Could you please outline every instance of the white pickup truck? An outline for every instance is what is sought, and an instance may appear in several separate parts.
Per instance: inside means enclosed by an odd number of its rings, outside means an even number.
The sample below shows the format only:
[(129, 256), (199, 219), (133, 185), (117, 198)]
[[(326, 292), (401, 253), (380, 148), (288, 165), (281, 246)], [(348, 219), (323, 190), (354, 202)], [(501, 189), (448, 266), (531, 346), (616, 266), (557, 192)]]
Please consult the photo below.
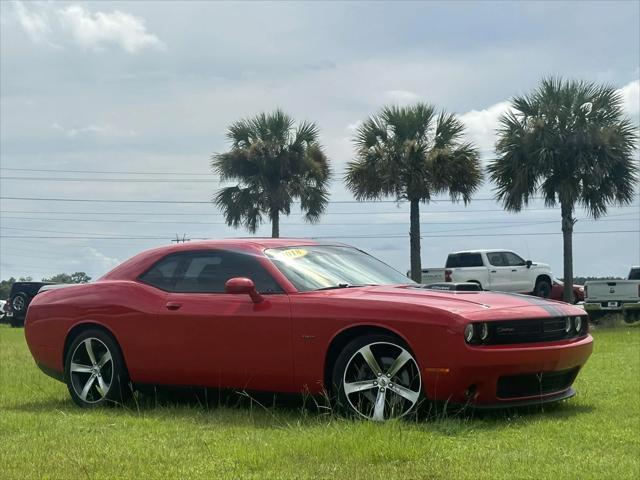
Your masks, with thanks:
[(640, 321), (640, 267), (632, 267), (627, 280), (605, 280), (589, 281), (585, 283), (585, 297), (584, 308), (588, 313), (591, 320), (596, 321), (603, 316), (609, 313), (622, 313), (625, 321), (629, 323)]
[(468, 283), (478, 283), (481, 289), (532, 294), (545, 298), (550, 296), (553, 277), (549, 265), (526, 260), (512, 251), (497, 249), (491, 250), (477, 250), (457, 252), (449, 254), (444, 268), (426, 268), (422, 270), (422, 284), (430, 284), (443, 282)]

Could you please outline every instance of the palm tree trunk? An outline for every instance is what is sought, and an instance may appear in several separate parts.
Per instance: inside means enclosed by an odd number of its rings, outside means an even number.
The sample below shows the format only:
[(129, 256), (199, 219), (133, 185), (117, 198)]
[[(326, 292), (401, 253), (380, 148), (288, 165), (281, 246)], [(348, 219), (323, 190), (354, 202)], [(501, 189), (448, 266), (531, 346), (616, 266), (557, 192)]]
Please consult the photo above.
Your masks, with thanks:
[(280, 234), (279, 223), (279, 210), (276, 209), (271, 211), (270, 215), (272, 226), (272, 238), (279, 238)]
[(410, 200), (410, 255), (411, 277), (416, 282), (421, 283), (422, 276), (421, 269), (420, 223), (419, 202), (418, 200)]
[(573, 264), (572, 241), (573, 228), (575, 221), (572, 215), (573, 211), (573, 205), (571, 204), (561, 203), (562, 226), (563, 240), (563, 259), (564, 265), (563, 280), (564, 284), (563, 295), (563, 300), (568, 303), (573, 303), (574, 299), (573, 290)]

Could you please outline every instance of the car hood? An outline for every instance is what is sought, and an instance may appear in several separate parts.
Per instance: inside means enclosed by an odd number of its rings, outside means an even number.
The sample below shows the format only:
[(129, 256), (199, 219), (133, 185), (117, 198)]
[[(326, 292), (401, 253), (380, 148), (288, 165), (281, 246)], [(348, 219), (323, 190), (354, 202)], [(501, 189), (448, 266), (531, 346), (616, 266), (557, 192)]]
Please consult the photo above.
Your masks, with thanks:
[(312, 292), (308, 293), (339, 299), (344, 299), (356, 303), (363, 301), (372, 302), (380, 302), (408, 307), (421, 307), (425, 309), (441, 310), (467, 318), (480, 320), (530, 317), (539, 317), (577, 315), (584, 315), (584, 311), (578, 308), (565, 303), (527, 295), (485, 291), (439, 291), (427, 289), (411, 285), (398, 285), (396, 286), (372, 286), (347, 288)]

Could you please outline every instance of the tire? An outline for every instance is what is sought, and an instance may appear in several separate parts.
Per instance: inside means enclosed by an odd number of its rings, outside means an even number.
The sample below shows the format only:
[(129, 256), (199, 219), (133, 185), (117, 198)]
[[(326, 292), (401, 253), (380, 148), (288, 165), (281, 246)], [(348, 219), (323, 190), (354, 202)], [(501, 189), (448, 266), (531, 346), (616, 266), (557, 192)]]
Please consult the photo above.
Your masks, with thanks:
[(95, 407), (105, 405), (117, 405), (123, 403), (130, 392), (128, 377), (123, 357), (119, 347), (115, 340), (103, 330), (91, 329), (80, 333), (74, 340), (68, 350), (65, 362), (64, 378), (71, 398), (80, 407)]
[(10, 318), (9, 323), (11, 327), (15, 328), (19, 328), (24, 326), (24, 319), (22, 318), (16, 318), (15, 315), (11, 317)]
[(481, 283), (479, 281), (475, 280), (471, 280), (467, 283), (473, 283), (477, 284), (480, 290), (480, 291), (484, 291), (484, 290)]
[(350, 342), (337, 357), (332, 374), (333, 391), (336, 395), (336, 406), (339, 411), (347, 416), (364, 418), (376, 421), (383, 421), (393, 418), (400, 418), (416, 410), (422, 395), (422, 388), (420, 370), (413, 354), (403, 341), (392, 335), (375, 334), (359, 337)]
[(606, 312), (598, 311), (591, 311), (593, 312), (588, 312), (587, 311), (588, 315), (589, 322), (595, 324), (599, 323), (600, 319), (601, 319), (608, 314)]
[(28, 298), (26, 294), (22, 293), (17, 293), (11, 300), (11, 305), (13, 312), (14, 316), (18, 314), (23, 317), (25, 315), (28, 305)]
[(534, 295), (543, 298), (549, 298), (551, 293), (551, 288), (552, 290), (551, 284), (548, 280), (544, 279), (539, 279), (536, 283), (534, 290)]

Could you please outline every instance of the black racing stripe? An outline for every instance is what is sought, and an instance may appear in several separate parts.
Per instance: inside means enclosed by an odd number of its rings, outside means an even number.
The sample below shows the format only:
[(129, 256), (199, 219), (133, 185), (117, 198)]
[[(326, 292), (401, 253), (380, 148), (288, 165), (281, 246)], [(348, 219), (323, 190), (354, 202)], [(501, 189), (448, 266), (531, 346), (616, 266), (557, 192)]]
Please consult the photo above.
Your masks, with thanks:
[(566, 316), (563, 310), (558, 308), (550, 302), (545, 299), (529, 295), (507, 292), (495, 292), (507, 295), (517, 297), (531, 304), (532, 305), (537, 306), (545, 310), (550, 316), (555, 317), (559, 317)]

